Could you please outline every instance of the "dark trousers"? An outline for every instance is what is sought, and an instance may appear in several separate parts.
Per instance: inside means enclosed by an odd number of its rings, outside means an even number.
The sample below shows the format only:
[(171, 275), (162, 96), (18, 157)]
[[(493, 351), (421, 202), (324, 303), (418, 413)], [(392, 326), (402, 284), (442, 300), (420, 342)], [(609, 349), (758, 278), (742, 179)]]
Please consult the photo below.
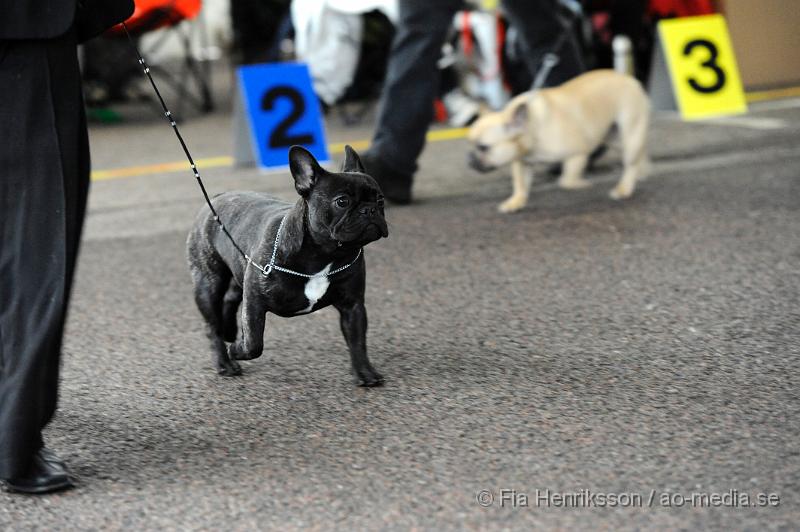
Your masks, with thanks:
[[(400, 0), (400, 17), (392, 47), (383, 91), (375, 134), (370, 152), (400, 173), (413, 174), (417, 169), (416, 161), (424, 146), (426, 133), (433, 116), (433, 101), (438, 91), (439, 73), (436, 64), (441, 55), (441, 49), (457, 10), (463, 7), (462, 0)], [(536, 71), (544, 55), (551, 50), (563, 28), (556, 15), (556, 0), (504, 0), (503, 5), (510, 21), (519, 31), (527, 49), (526, 62), (533, 75)], [(550, 74), (546, 86), (557, 85), (581, 73), (584, 69), (575, 39), (569, 38), (559, 53), (561, 60)]]
[(45, 40), (0, 40), (0, 478), (11, 478), (24, 474), (32, 456), (43, 444), (41, 433), (56, 409), (61, 342), (89, 184), (89, 151), (74, 30), (61, 37)]

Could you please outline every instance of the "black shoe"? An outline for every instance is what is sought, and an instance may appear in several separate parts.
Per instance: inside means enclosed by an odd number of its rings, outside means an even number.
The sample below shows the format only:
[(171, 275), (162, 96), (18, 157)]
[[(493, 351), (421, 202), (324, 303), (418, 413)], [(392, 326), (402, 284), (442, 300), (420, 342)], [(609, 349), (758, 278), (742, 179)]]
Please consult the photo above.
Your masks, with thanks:
[(374, 178), (380, 187), (386, 199), (394, 204), (403, 205), (411, 204), (412, 198), (411, 192), (412, 184), (412, 175), (399, 172), (384, 163), (368, 151), (362, 154), (360, 158), (367, 174)]
[(28, 471), (24, 476), (3, 480), (7, 491), (29, 494), (44, 494), (67, 489), (74, 487), (64, 464), (55, 454), (44, 448), (35, 454)]

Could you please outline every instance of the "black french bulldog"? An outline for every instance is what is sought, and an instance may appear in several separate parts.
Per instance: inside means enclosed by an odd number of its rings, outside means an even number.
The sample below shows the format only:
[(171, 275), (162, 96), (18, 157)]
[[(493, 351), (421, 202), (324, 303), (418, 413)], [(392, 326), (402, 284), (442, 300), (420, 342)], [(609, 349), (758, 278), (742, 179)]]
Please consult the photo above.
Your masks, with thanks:
[[(255, 264), (249, 263), (227, 238), (207, 206), (201, 209), (187, 240), (187, 255), (193, 281), (196, 303), (206, 322), (219, 374), (229, 376), (242, 374), (237, 360), (253, 360), (262, 354), (265, 319), (269, 311), (284, 318), (309, 313), (331, 305), (340, 312), (341, 328), (350, 351), (352, 366), (360, 386), (379, 386), (384, 379), (369, 363), (366, 347), (367, 317), (364, 304), (366, 268), (361, 250), (364, 245), (388, 235), (383, 195), (375, 180), (366, 174), (357, 153), (347, 145), (341, 174), (329, 172), (321, 167), (311, 153), (298, 145), (289, 150), (290, 169), (300, 199), (294, 204), (257, 192), (228, 192), (213, 198), (212, 204), (235, 241)], [(241, 305), (240, 327), (237, 327), (237, 313)]]

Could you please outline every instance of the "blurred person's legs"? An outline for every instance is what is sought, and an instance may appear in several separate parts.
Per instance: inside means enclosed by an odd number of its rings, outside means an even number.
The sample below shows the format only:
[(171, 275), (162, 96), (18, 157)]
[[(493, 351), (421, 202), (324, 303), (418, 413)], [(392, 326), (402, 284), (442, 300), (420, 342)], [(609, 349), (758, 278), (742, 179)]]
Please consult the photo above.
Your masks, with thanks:
[(0, 449), (0, 476), (11, 490), (40, 493), (72, 486), (61, 460), (45, 449), (41, 432), (56, 410), (61, 342), (89, 185), (89, 151), (74, 30), (63, 36), (46, 40), (0, 41), (0, 139), (0, 263)]
[[(371, 148), (361, 157), (366, 169), (378, 182), (387, 198), (396, 203), (408, 203), (411, 199), (411, 188), (418, 158), (425, 144), (425, 136), (433, 116), (433, 102), (439, 85), (439, 74), (436, 64), (454, 16), (463, 3), (459, 0), (431, 2), (424, 0), (400, 0), (400, 17), (389, 63), (375, 132)], [(556, 0), (506, 0), (503, 4), (511, 23), (517, 26), (525, 43), (528, 69), (535, 73), (544, 55), (549, 52), (565, 30), (557, 15)], [(548, 78), (548, 85), (559, 84), (583, 72), (584, 68), (575, 38), (569, 36), (559, 52), (561, 59)]]
[(433, 104), (439, 85), (437, 62), (441, 55), (441, 50), (455, 14), (464, 2), (460, 0), (400, 0), (400, 16), (387, 69), (385, 84), (382, 93), (376, 131), (370, 149), (361, 156), (367, 170), (379, 183), (387, 199), (399, 203), (407, 203), (411, 198), (411, 188), (413, 175), (417, 168), (417, 159), (425, 144), (425, 136), (434, 113)]

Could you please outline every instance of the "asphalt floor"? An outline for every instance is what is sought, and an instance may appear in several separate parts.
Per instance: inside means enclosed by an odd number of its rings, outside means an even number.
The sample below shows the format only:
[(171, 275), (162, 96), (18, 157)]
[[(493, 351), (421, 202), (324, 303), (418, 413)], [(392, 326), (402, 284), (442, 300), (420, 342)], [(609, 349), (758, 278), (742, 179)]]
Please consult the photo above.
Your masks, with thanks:
[[(754, 105), (750, 114), (736, 119), (686, 123), (667, 113), (655, 116), (649, 137), (654, 172), (630, 200), (615, 203), (606, 196), (622, 169), (614, 145), (591, 174), (593, 188), (564, 192), (542, 178), (535, 186), (527, 209), (509, 216), (495, 210), (511, 190), (508, 169), (478, 175), (467, 168), (465, 140), (430, 142), (422, 158), (412, 206), (389, 208), (390, 237), (366, 248), (370, 355), (387, 382), (381, 389), (355, 388), (335, 310), (291, 319), (268, 317), (265, 355), (245, 364), (242, 377), (222, 378), (214, 372), (201, 320), (194, 305), (184, 253), (185, 236), (202, 199), (189, 171), (143, 171), (141, 175), (95, 180), (66, 337), (59, 410), (45, 434), (48, 445), (64, 457), (79, 480), (78, 489), (40, 499), (0, 493), (0, 530), (366, 530), (694, 529), (793, 530), (800, 526), (800, 397), (798, 359), (800, 355), (800, 100), (785, 100)], [(181, 160), (180, 147), (150, 106), (128, 109), (121, 124), (91, 124), (94, 168), (101, 171)], [(219, 112), (186, 120), (181, 126), (196, 158), (231, 155), (230, 118), (224, 106)], [(289, 175), (221, 166), (203, 172), (212, 193), (241, 188), (294, 197)], [(326, 126), (332, 142), (368, 139), (371, 122), (346, 127), (335, 113)], [(723, 503), (709, 508), (716, 493)]]

